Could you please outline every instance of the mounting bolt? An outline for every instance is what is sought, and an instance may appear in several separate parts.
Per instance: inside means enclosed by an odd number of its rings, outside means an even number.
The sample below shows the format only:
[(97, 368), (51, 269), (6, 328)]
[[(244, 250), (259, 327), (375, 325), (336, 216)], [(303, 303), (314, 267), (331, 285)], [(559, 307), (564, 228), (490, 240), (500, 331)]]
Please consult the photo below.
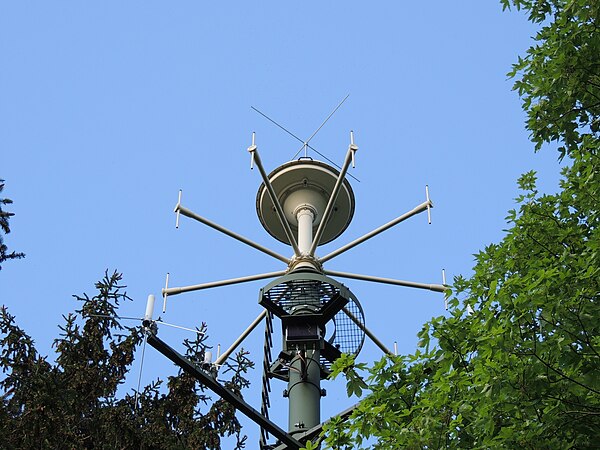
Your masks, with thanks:
[(321, 391), (321, 397), (325, 397), (327, 394), (327, 392), (325, 388), (322, 388)]
[(283, 392), (283, 396), (284, 398), (288, 398), (289, 397), (289, 393), (287, 389), (284, 389)]

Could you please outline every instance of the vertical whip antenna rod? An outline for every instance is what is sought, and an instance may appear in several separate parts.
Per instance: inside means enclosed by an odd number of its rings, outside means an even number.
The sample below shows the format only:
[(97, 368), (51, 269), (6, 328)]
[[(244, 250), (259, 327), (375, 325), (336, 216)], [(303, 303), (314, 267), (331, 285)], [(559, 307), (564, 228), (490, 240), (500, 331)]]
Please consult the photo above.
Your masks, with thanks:
[(295, 257), (300, 257), (301, 255), (296, 239), (286, 218), (282, 207), (270, 181), (265, 171), (256, 145), (253, 138), (253, 144), (248, 149), (260, 173), (268, 193), (277, 213), (278, 218), (283, 228), (287, 238), (294, 251)]
[(178, 195), (178, 201), (176, 206), (174, 210), (175, 213), (176, 211), (176, 229), (180, 228), (179, 227), (180, 213), (181, 202), (182, 196), (182, 191), (180, 188)]
[[(446, 278), (445, 269), (442, 269), (442, 282), (443, 286), (447, 286), (446, 282)], [(448, 308), (448, 297), (449, 296), (445, 295), (445, 309), (447, 312)]]
[(351, 130), (351, 141), (341, 170), (327, 204), (317, 230), (313, 239), (309, 252), (309, 256), (314, 256), (316, 250), (321, 240), (324, 231), (333, 210), (334, 205), (336, 201), (349, 166), (352, 161), (354, 161), (354, 153), (359, 149), (354, 143), (353, 133)]
[(358, 148), (358, 147), (355, 146), (354, 139), (354, 135), (352, 129), (350, 132), (350, 141), (351, 139), (350, 147), (355, 147), (354, 151), (352, 153), (352, 168), (355, 168), (355, 153)]
[(138, 397), (141, 384), (145, 355), (145, 350), (147, 341), (146, 337), (143, 342), (141, 359), (140, 362), (140, 366), (139, 370), (137, 388), (135, 392), (134, 401), (134, 407), (136, 411), (138, 408)]
[(429, 195), (429, 188), (427, 184), (425, 187), (426, 192), (427, 210), (428, 224), (431, 224), (431, 206), (432, 206)]

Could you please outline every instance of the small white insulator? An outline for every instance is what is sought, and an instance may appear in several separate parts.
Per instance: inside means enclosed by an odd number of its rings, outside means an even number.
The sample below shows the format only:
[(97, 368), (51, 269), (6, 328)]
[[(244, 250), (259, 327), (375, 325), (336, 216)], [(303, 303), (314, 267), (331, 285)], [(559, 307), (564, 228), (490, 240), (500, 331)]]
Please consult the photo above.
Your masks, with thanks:
[(144, 317), (144, 321), (152, 321), (154, 306), (155, 300), (155, 296), (151, 294), (150, 294), (147, 301), (146, 310)]

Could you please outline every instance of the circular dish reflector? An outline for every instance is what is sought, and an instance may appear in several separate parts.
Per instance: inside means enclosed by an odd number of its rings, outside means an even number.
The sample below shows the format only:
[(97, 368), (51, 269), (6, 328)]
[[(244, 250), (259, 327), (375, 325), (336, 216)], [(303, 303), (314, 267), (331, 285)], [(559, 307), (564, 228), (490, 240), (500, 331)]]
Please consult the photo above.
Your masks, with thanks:
[[(323, 214), (339, 175), (339, 171), (325, 163), (308, 159), (302, 159), (284, 164), (273, 171), (268, 177), (285, 214), (285, 218), (293, 232), (297, 237), (298, 227), (296, 216), (297, 209), (305, 205), (309, 206), (316, 212), (313, 224), (313, 233), (315, 233), (321, 221)], [(354, 213), (355, 201), (353, 191), (348, 180), (344, 179), (329, 220), (324, 230), (320, 243), (324, 244), (332, 241), (342, 234), (351, 222)], [(263, 227), (276, 239), (286, 244), (290, 244), (264, 183), (262, 183), (257, 193), (256, 206), (258, 216)]]

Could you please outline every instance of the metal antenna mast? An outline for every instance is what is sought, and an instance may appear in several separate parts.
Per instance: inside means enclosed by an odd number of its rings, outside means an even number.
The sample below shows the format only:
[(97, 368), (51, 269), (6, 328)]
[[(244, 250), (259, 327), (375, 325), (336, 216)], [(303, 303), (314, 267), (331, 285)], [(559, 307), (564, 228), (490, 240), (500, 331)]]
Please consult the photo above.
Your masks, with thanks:
[[(184, 215), (233, 238), (286, 264), (283, 270), (181, 287), (169, 287), (169, 274), (162, 292), (165, 310), (168, 296), (194, 291), (264, 279), (275, 279), (260, 290), (259, 301), (261, 311), (248, 327), (215, 362), (208, 361), (201, 367), (187, 360), (155, 335), (155, 327), (148, 327), (148, 343), (230, 403), (262, 428), (260, 449), (300, 449), (307, 440), (318, 435), (321, 429), (320, 404), (324, 392), (320, 382), (328, 376), (330, 365), (343, 353), (359, 353), (367, 336), (386, 354), (394, 354), (365, 326), (363, 309), (354, 294), (344, 285), (332, 277), (352, 279), (443, 292), (447, 289), (444, 278), (443, 284), (422, 283), (324, 269), (323, 264), (415, 215), (426, 211), (430, 222), (430, 210), (433, 206), (426, 187), (425, 201), (404, 214), (324, 256), (317, 256), (317, 247), (337, 239), (346, 229), (354, 216), (355, 202), (353, 190), (346, 177), (350, 164), (354, 165), (357, 146), (354, 141), (354, 134), (350, 131), (350, 143), (340, 171), (324, 162), (303, 158), (283, 164), (268, 174), (264, 168), (253, 133), (250, 147), (251, 167), (256, 166), (263, 180), (256, 197), (256, 210), (261, 223), (270, 236), (292, 247), (293, 257), (283, 256), (182, 206), (180, 194), (175, 208), (177, 227), (180, 215)], [(266, 323), (262, 407), (260, 412), (220, 384), (215, 377), (216, 371), (246, 338), (264, 319)], [(288, 383), (284, 394), (289, 400), (289, 418), (286, 432), (268, 418), (270, 380), (275, 378)], [(282, 350), (273, 362), (271, 355), (272, 320), (275, 316), (281, 320), (283, 342)], [(333, 114), (335, 109), (310, 138), (302, 143), (304, 149), (310, 147), (308, 143)], [(277, 444), (267, 445), (269, 433), (277, 439)], [(269, 118), (264, 116), (294, 137), (301, 140)], [(350, 415), (345, 410), (339, 417)]]

